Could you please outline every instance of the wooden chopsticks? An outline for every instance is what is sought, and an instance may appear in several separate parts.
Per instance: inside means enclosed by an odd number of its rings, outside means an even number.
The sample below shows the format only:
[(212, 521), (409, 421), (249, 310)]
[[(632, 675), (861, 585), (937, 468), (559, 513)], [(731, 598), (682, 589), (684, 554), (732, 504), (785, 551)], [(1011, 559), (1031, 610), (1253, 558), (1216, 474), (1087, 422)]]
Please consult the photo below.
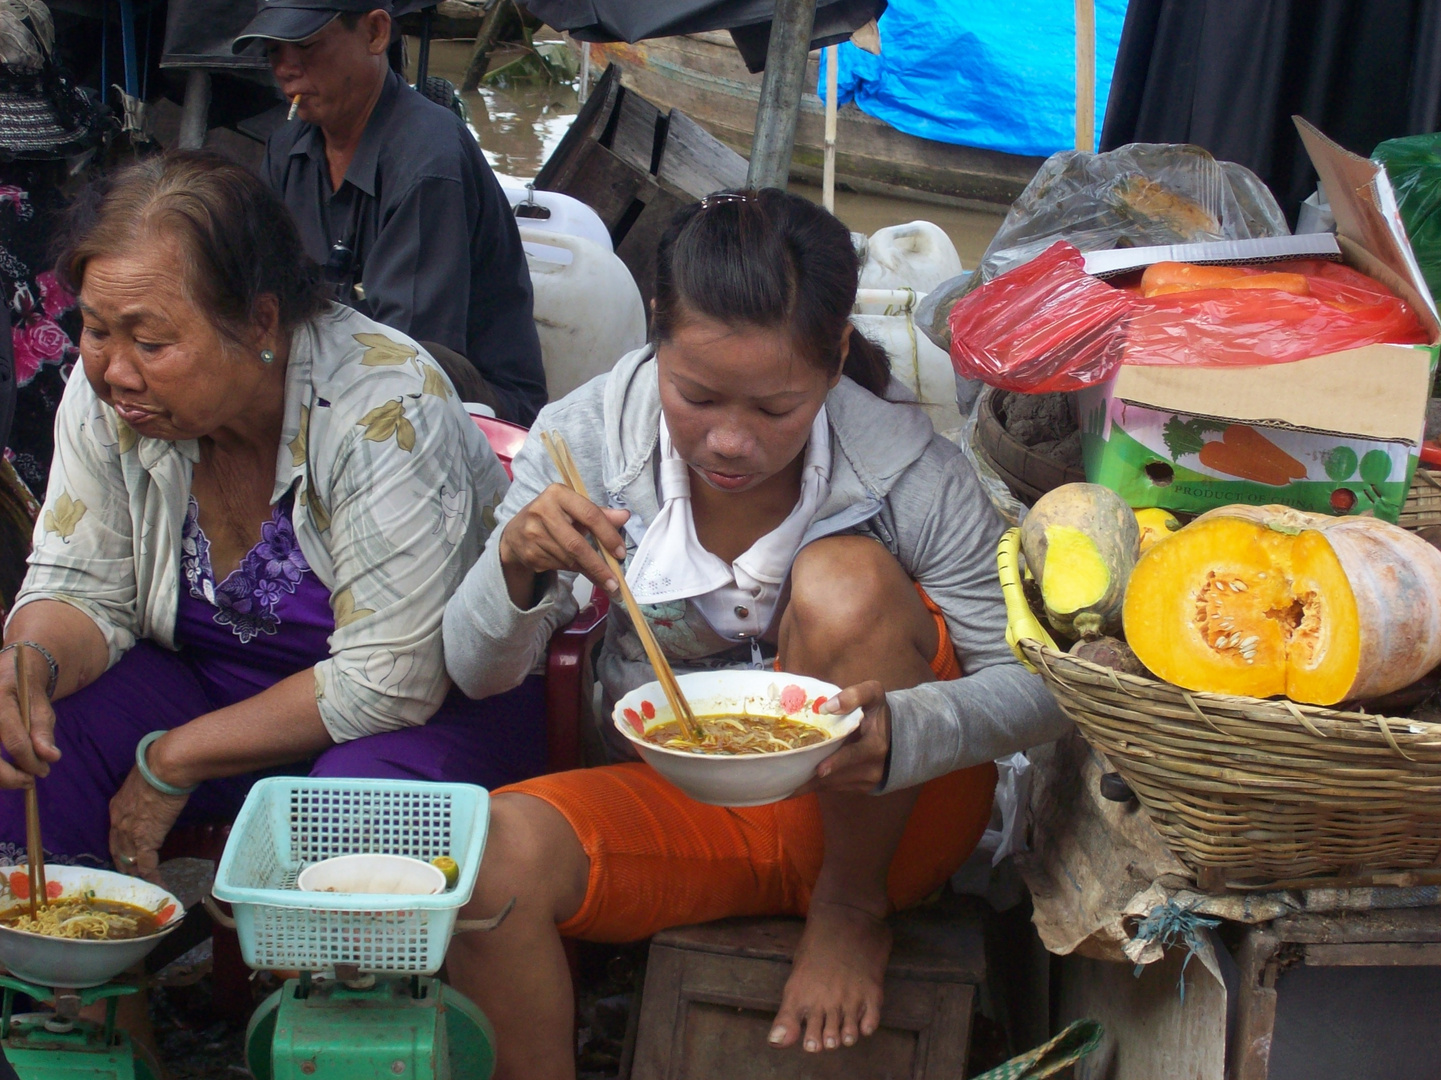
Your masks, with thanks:
[[(613, 555), (601, 545), (597, 545), (607, 564), (616, 577), (623, 602), (635, 626), (649, 660), (663, 689), (668, 702), (685, 738), (698, 743), (702, 737), (701, 728), (679, 685), (675, 675), (653, 634), (651, 627), (630, 590), (623, 570)], [(541, 432), (541, 441), (558, 469), (565, 484), (582, 497), (589, 500), (589, 495), (564, 438), (549, 432)]]
[[(48, 905), (48, 901), (38, 803), (38, 792), (34, 783), (26, 790), (25, 799), (28, 864), (27, 868), (30, 892), (30, 913), (32, 918), (36, 917), (39, 909)], [(23, 725), (28, 735), (31, 727), (27, 672), (21, 660), (20, 649), (13, 649), (16, 686), (20, 715)]]

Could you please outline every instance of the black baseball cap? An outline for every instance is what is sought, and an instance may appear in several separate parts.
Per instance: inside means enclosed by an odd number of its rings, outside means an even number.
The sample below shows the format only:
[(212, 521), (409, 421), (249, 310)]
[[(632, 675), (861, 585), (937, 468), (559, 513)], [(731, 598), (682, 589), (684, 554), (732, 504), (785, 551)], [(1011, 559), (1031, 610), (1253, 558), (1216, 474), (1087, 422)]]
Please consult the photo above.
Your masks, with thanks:
[(348, 12), (365, 13), (375, 10), (391, 11), (391, 0), (260, 0), (258, 12), (232, 43), (232, 52), (238, 53), (256, 39), (296, 42), (306, 40), (321, 30), (340, 14)]

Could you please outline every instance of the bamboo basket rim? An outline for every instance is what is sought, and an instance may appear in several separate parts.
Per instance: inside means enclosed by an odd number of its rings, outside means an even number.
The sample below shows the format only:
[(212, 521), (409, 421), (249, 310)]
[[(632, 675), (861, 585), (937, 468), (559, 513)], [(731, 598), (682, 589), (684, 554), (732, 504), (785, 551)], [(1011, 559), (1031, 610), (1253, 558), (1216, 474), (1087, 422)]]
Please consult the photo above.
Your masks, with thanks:
[[(1286, 698), (1261, 698), (1190, 690), (1155, 678), (1127, 674), (1050, 647), (1027, 637), (1017, 643), (1046, 678), (1071, 686), (1052, 669), (1056, 663), (1074, 667), (1141, 701), (1174, 706), (1176, 697), (1185, 702), (1192, 717), (1220, 737), (1226, 747), (1237, 747), (1236, 734), (1219, 731), (1200, 706), (1210, 704), (1239, 713), (1244, 720), (1293, 725), (1296, 733), (1305, 735), (1309, 746), (1321, 745), (1315, 741), (1365, 734), (1380, 740), (1379, 747), (1414, 764), (1422, 764), (1404, 754), (1402, 746), (1436, 750), (1435, 764), (1441, 768), (1441, 723), (1298, 703)], [(1148, 712), (1152, 719), (1176, 719), (1180, 717), (1160, 717)]]

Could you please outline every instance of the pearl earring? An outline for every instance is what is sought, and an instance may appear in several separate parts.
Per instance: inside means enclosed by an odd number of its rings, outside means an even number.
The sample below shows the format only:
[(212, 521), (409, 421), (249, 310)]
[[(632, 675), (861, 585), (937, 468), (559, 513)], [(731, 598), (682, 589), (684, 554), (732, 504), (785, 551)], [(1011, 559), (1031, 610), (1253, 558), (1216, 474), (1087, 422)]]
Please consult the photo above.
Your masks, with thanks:
[(273, 350), (267, 349), (263, 349), (259, 354), (261, 361), (267, 365), (273, 363), (275, 359), (275, 354)]

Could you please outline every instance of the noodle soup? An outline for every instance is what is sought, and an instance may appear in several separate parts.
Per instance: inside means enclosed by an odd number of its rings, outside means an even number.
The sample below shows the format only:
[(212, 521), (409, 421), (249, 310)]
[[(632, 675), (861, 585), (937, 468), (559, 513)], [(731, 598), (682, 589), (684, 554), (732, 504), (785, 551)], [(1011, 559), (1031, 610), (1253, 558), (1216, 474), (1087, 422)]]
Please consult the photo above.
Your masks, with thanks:
[(744, 669), (681, 673), (676, 680), (706, 734), (696, 743), (682, 739), (659, 682), (639, 685), (614, 703), (612, 723), (636, 754), (686, 795), (699, 802), (722, 806), (756, 806), (787, 799), (815, 775), (817, 765), (839, 750), (861, 721), (861, 709), (831, 712), (826, 706), (842, 692), (836, 685), (798, 674)]
[(133, 904), (87, 896), (63, 897), (51, 901), (32, 918), (28, 905), (20, 905), (0, 914), (0, 924), (13, 929), (43, 936), (96, 941), (133, 939), (156, 934), (173, 910), (151, 911)]
[(703, 737), (698, 743), (685, 738), (678, 722), (673, 721), (651, 726), (642, 736), (645, 742), (670, 749), (702, 754), (762, 754), (792, 750), (826, 741), (832, 737), (829, 731), (803, 721), (784, 717), (729, 714), (696, 716)]

